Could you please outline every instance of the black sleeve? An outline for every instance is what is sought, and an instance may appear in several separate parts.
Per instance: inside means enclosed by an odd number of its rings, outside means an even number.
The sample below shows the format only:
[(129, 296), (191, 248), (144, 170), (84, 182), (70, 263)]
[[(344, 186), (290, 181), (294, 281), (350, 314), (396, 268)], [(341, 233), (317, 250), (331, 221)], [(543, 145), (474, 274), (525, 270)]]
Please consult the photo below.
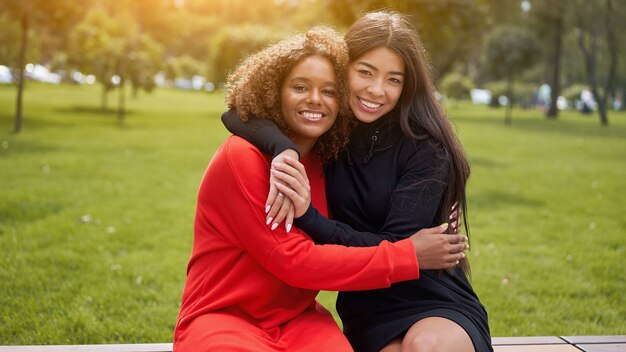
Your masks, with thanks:
[(316, 209), (310, 206), (305, 213), (294, 221), (294, 225), (303, 230), (318, 244), (336, 244), (361, 247), (375, 246), (384, 240), (394, 242), (408, 237), (423, 228), (431, 227), (436, 224), (441, 200), (447, 184), (448, 169), (442, 159), (437, 157), (435, 149), (430, 146), (417, 151), (407, 161), (404, 167), (404, 171), (391, 195), (390, 204), (385, 223), (378, 233), (360, 232), (341, 222), (329, 219), (320, 214)]
[(258, 148), (266, 154), (275, 156), (287, 149), (294, 149), (299, 155), (300, 153), (296, 145), (287, 137), (283, 133), (272, 121), (266, 119), (256, 118), (251, 118), (246, 122), (240, 119), (236, 110), (230, 109), (223, 114), (221, 119), (225, 127), (233, 134), (243, 138)]

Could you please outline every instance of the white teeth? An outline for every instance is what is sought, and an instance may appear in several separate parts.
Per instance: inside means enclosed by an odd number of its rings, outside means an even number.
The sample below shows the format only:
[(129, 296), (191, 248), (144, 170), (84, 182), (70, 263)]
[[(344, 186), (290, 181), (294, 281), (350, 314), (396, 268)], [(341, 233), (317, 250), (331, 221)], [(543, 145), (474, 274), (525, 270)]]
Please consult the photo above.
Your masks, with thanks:
[(311, 119), (321, 119), (323, 115), (321, 114), (323, 113), (314, 113), (308, 112), (304, 112), (302, 113), (303, 117)]
[(375, 109), (379, 108), (382, 104), (380, 104), (369, 102), (359, 98), (359, 101), (365, 106), (371, 109)]

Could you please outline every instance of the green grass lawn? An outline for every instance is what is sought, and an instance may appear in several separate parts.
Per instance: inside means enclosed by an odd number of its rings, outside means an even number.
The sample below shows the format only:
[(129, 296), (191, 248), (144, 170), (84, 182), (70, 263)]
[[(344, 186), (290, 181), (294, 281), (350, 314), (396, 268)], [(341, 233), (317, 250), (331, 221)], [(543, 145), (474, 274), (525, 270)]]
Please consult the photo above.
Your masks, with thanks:
[[(158, 342), (171, 341), (192, 242), (192, 227), (197, 187), (212, 154), (228, 134), (218, 119), (224, 108), (223, 95), (158, 89), (152, 94), (128, 99), (129, 113), (123, 125), (117, 122), (115, 114), (99, 114), (99, 88), (29, 84), (25, 93), (25, 117), (23, 134), (12, 134), (15, 89), (0, 85), (0, 249), (0, 344), (59, 344)], [(493, 336), (546, 335), (626, 334), (626, 275), (622, 267), (626, 229), (626, 113), (611, 113), (609, 127), (601, 127), (596, 116), (589, 117), (573, 112), (563, 113), (557, 121), (546, 121), (537, 110), (514, 110), (512, 126), (504, 126), (504, 110), (462, 104), (448, 107), (472, 163), (469, 196), (472, 249), (470, 254), (475, 288), (489, 313)], [(319, 300), (332, 309), (334, 293), (323, 292)]]

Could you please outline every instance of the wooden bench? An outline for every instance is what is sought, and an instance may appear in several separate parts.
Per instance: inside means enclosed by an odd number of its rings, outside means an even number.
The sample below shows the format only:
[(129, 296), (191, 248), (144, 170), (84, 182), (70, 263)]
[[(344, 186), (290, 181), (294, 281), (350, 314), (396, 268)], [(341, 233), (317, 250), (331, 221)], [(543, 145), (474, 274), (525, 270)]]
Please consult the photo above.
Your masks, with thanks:
[[(606, 335), (604, 336), (544, 336), (522, 337), (496, 337), (492, 339), (495, 352), (578, 352), (582, 351), (589, 352), (626, 352), (626, 335)], [(89, 345), (46, 345), (24, 346), (0, 346), (0, 352), (172, 352), (172, 343), (156, 343), (154, 344), (111, 344)]]
[(523, 337), (496, 337), (492, 339), (495, 352), (578, 352), (582, 351), (589, 352), (611, 352), (622, 351), (626, 352), (626, 335), (612, 335), (610, 336), (545, 336)]

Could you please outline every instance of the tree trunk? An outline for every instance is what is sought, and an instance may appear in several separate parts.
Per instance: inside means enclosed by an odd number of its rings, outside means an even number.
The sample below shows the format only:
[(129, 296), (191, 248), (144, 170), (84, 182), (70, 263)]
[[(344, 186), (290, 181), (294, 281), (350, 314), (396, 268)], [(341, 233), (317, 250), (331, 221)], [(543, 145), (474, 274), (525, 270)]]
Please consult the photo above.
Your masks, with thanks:
[[(601, 103), (599, 102), (600, 121), (603, 126), (608, 126), (608, 121), (607, 104), (609, 95), (613, 90), (613, 85), (616, 74), (618, 55), (618, 42), (615, 35), (614, 29), (612, 0), (606, 0), (607, 9), (605, 22), (606, 28), (606, 35), (607, 45), (610, 55), (610, 61), (606, 84), (604, 87), (604, 94), (601, 99)], [(601, 104), (602, 108), (600, 108)]]
[(601, 100), (596, 100), (598, 108), (598, 113), (600, 120), (602, 126), (608, 126), (608, 118), (606, 102), (608, 100), (605, 98)]
[(514, 79), (510, 78), (507, 81), (507, 93), (508, 103), (506, 107), (505, 114), (505, 123), (506, 125), (510, 125), (512, 121), (512, 108), (514, 99), (513, 97), (514, 89), (513, 84), (513, 80)]
[(108, 98), (109, 88), (104, 84), (102, 84), (101, 101), (101, 110), (103, 113), (108, 111)]
[(118, 121), (119, 123), (123, 123), (125, 116), (125, 79), (122, 77), (120, 77), (119, 90), (118, 111)]
[(22, 128), (22, 122), (23, 118), (22, 114), (23, 98), (23, 94), (25, 83), (25, 76), (24, 72), (25, 66), (28, 29), (28, 21), (27, 14), (23, 14), (21, 21), (21, 26), (22, 34), (19, 57), (18, 62), (18, 90), (16, 106), (16, 110), (14, 130), (15, 133), (19, 133)]
[(607, 97), (612, 89), (617, 63), (617, 54), (618, 50), (613, 25), (613, 5), (612, 0), (606, 0), (606, 6), (605, 17), (602, 23), (604, 26), (607, 44), (610, 56), (608, 77), (604, 85), (604, 94), (600, 96), (597, 74), (597, 59), (596, 55), (599, 51), (597, 43), (599, 39), (599, 33), (595, 31), (588, 32), (591, 37), (591, 41), (589, 49), (585, 44), (584, 37), (585, 27), (580, 14), (578, 19), (579, 27), (582, 33), (579, 34), (578, 43), (584, 58), (588, 84), (590, 85), (592, 93), (598, 107), (598, 113), (601, 125), (608, 126)]
[(124, 121), (125, 115), (125, 95), (126, 73), (126, 58), (122, 56), (119, 60), (117, 67), (118, 75), (120, 79), (119, 85), (118, 87), (119, 91), (118, 110), (118, 121), (121, 125)]
[(550, 119), (556, 119), (558, 115), (558, 110), (557, 101), (560, 94), (560, 76), (562, 45), (562, 39), (564, 23), (562, 17), (558, 17), (554, 22), (554, 53), (552, 58), (553, 68), (551, 80), (551, 101), (550, 106), (545, 116)]

